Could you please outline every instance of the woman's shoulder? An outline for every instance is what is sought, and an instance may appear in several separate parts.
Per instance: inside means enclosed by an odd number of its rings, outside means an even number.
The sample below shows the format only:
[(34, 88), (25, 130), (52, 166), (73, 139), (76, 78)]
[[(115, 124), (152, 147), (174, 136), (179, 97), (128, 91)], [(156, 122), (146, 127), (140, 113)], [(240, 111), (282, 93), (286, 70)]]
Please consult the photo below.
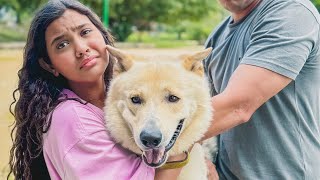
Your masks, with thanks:
[(79, 114), (77, 115), (83, 114), (87, 115), (88, 113), (91, 114), (91, 113), (98, 117), (99, 118), (103, 118), (103, 111), (97, 107), (82, 99), (73, 92), (67, 89), (64, 89), (61, 94), (60, 100), (63, 101), (54, 109), (54, 113), (61, 113), (64, 115), (68, 115), (64, 113), (74, 113)]
[(64, 97), (65, 98), (52, 112), (52, 119), (50, 128), (54, 129), (56, 128), (61, 130), (61, 127), (69, 127), (65, 130), (72, 129), (78, 129), (78, 131), (84, 134), (89, 134), (93, 132), (89, 132), (96, 129), (104, 128), (104, 115), (102, 110), (98, 108), (93, 106), (93, 105), (82, 100), (77, 96), (69, 90), (64, 90), (63, 93), (66, 93)]
[(62, 149), (64, 153), (73, 146), (84, 138), (93, 134), (97, 132), (106, 131), (104, 124), (104, 119), (102, 111), (97, 113), (97, 110), (90, 106), (90, 104), (73, 99), (76, 97), (74, 96), (68, 96), (69, 99), (63, 100), (51, 113), (47, 118), (51, 118), (50, 126), (48, 132), (43, 135), (44, 139), (45, 147), (49, 147), (57, 145)]

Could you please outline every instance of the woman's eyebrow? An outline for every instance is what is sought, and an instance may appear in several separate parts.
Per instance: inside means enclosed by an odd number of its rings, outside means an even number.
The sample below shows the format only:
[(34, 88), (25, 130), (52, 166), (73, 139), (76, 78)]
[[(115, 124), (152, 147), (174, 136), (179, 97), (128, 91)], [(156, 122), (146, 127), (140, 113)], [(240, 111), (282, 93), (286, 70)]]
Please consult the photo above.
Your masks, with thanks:
[(76, 30), (80, 29), (89, 24), (90, 23), (83, 23), (85, 24), (81, 24), (75, 27), (71, 28), (72, 31), (76, 31)]
[(51, 44), (51, 46), (57, 41), (58, 41), (64, 37), (66, 35), (63, 34), (61, 35), (60, 35), (54, 38)]
[[(73, 28), (71, 28), (72, 31), (76, 31), (76, 30), (80, 29), (89, 24), (90, 23), (86, 23), (79, 25)], [(64, 37), (66, 35), (63, 34), (61, 35), (60, 35), (54, 38), (51, 44), (51, 46), (57, 41), (58, 41)]]

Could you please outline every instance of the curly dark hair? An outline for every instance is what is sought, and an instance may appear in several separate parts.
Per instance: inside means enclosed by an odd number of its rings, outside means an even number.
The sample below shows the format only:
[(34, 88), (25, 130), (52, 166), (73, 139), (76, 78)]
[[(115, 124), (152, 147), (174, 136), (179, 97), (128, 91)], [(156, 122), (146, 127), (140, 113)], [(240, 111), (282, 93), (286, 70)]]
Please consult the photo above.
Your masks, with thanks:
[[(104, 27), (97, 15), (87, 7), (75, 0), (51, 0), (39, 10), (31, 23), (25, 48), (24, 49), (23, 63), (22, 67), (18, 72), (19, 81), (17, 89), (13, 93), (13, 101), (9, 108), (15, 119), (11, 136), (13, 143), (10, 153), (10, 162), (9, 160), (10, 171), (7, 177), (7, 180), (12, 173), (16, 179), (50, 179), (49, 174), (44, 159), (42, 150), (43, 146), (43, 134), (47, 132), (50, 127), (51, 119), (47, 117), (53, 109), (62, 101), (59, 97), (63, 88), (68, 88), (67, 81), (62, 75), (57, 77), (40, 67), (38, 60), (42, 58), (46, 63), (51, 64), (47, 51), (45, 40), (45, 32), (50, 23), (59, 18), (68, 9), (74, 10), (81, 14), (86, 15), (95, 26), (99, 29), (103, 36), (106, 44), (113, 45), (114, 40), (110, 33)], [(112, 77), (113, 61), (113, 57), (110, 56), (109, 64), (104, 74), (105, 83), (107, 88)]]

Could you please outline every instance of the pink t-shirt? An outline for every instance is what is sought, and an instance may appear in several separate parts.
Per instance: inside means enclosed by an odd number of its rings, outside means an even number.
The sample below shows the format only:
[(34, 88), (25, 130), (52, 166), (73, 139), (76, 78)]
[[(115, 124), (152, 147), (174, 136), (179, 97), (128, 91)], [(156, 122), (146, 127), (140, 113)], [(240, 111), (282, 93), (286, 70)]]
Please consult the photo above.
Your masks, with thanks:
[[(135, 180), (143, 180), (154, 179), (155, 170), (145, 165), (139, 156), (123, 148), (119, 145), (115, 144), (105, 129), (104, 116), (103, 111), (97, 107), (89, 103), (85, 105), (73, 100), (68, 100), (59, 104), (53, 112), (51, 125), (49, 131), (43, 136), (44, 140), (43, 151), (45, 160), (51, 179), (55, 180), (60, 179), (74, 180), (78, 179), (85, 180), (95, 180), (108, 179), (126, 180), (130, 179)], [(80, 98), (71, 91), (66, 89), (62, 91), (70, 98)]]

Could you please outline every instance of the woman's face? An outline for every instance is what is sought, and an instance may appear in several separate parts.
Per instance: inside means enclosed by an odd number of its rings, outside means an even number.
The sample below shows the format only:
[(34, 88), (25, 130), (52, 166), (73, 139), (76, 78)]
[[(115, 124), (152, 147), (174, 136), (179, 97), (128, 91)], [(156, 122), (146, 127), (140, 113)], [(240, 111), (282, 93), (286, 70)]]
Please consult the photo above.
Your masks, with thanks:
[(101, 33), (89, 19), (88, 17), (73, 10), (66, 10), (62, 16), (51, 23), (48, 27), (45, 34), (47, 51), (52, 64), (52, 68), (54, 68), (56, 72), (63, 75), (68, 81), (70, 86), (84, 83), (86, 84), (103, 83), (103, 75), (109, 63), (109, 56), (106, 50), (104, 38)]

